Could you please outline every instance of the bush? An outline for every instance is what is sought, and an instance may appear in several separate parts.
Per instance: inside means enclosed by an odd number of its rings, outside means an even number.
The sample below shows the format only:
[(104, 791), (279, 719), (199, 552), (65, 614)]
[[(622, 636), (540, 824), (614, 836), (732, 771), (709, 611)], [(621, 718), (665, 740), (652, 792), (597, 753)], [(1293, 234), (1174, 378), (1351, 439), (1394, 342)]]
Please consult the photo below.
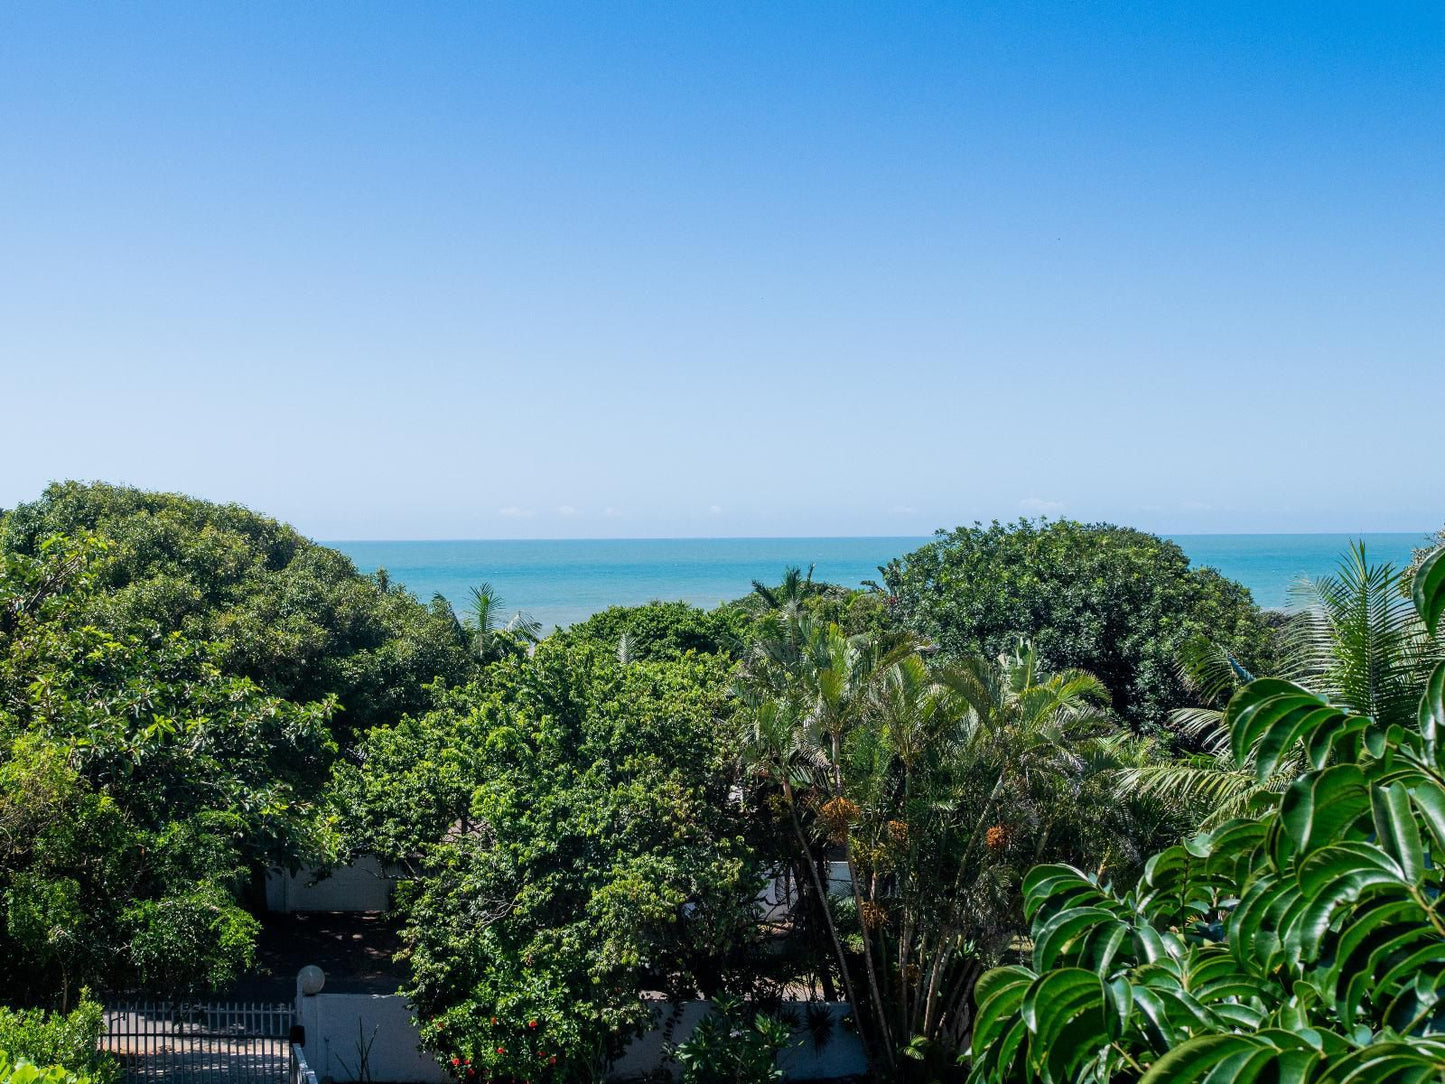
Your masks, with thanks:
[(688, 1039), (678, 1046), (674, 1056), (682, 1067), (682, 1084), (769, 1084), (783, 1079), (783, 1073), (777, 1065), (777, 1057), (790, 1044), (790, 1029), (778, 1019), (759, 1012), (749, 1017), (740, 1001), (720, 996), (713, 1004), (712, 1012), (701, 1021)]
[[(0, 1063), (0, 1084), (55, 1084), (75, 1076), (89, 1079), (95, 1084), (112, 1084), (119, 1076), (119, 1066), (110, 1056), (99, 1052), (98, 1043), (104, 1028), (103, 1009), (98, 1003), (84, 997), (70, 1013), (47, 1013), (39, 1010), (19, 1011), (0, 1006), (0, 1061), (9, 1056), (9, 1066)], [(19, 1064), (23, 1061), (33, 1063), (29, 1068), (39, 1074), (21, 1073)], [(57, 1076), (54, 1069), (37, 1069), (44, 1066), (64, 1066)]]
[(42, 1068), (25, 1059), (20, 1059), (12, 1064), (6, 1051), (0, 1050), (0, 1084), (89, 1084), (89, 1078), (79, 1076), (60, 1066), (53, 1066)]

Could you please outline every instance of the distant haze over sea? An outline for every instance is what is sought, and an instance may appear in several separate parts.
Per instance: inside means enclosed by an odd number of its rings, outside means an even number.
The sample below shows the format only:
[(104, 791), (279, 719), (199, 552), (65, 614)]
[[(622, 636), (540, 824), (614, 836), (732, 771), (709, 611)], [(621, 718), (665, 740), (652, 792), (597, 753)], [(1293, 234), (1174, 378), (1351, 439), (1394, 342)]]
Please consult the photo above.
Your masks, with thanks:
[[(501, 593), (508, 614), (520, 608), (549, 627), (568, 626), (610, 606), (680, 599), (706, 608), (748, 594), (753, 579), (776, 584), (787, 565), (816, 566), (815, 578), (856, 588), (864, 579), (878, 579), (878, 566), (918, 548), (929, 538), (835, 538), (389, 541), (341, 541), (325, 543), (349, 555), (368, 574), (380, 567), (424, 601), (439, 591), (459, 608), (466, 604), (468, 588), (487, 580)], [(1259, 606), (1287, 608), (1292, 583), (1331, 572), (1353, 538), (1363, 539), (1372, 558), (1404, 565), (1427, 536), (1423, 533), (1188, 535), (1173, 536), (1195, 565), (1209, 565), (1250, 588)]]

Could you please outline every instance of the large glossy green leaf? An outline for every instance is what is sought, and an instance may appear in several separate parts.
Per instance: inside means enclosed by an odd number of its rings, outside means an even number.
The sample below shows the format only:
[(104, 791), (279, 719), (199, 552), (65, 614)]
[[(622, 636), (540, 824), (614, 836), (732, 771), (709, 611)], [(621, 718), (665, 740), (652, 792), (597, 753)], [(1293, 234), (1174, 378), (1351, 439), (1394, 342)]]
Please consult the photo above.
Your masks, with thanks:
[(1292, 878), (1264, 875), (1255, 878), (1226, 923), (1230, 950), (1242, 966), (1259, 974), (1268, 974), (1283, 963), (1284, 947), (1281, 925), (1284, 915), (1302, 898), (1297, 884)]
[(1355, 910), (1341, 931), (1333, 950), (1332, 960), (1323, 980), (1336, 989), (1336, 1009), (1346, 1027), (1353, 1026), (1359, 1009), (1367, 994), (1378, 985), (1392, 962), (1423, 944), (1433, 943), (1437, 940), (1418, 904), (1412, 899), (1385, 899)]
[(1305, 854), (1338, 840), (1343, 828), (1368, 817), (1371, 805), (1363, 771), (1354, 763), (1345, 763), (1303, 776), (1287, 789), (1281, 800), (1280, 818), (1299, 852)]
[(997, 1078), (1008, 1074), (1028, 1035), (1027, 1027), (1020, 1013), (1024, 997), (1036, 977), (1033, 972), (1021, 967), (1012, 966), (993, 969), (979, 978), (974, 991), (978, 1006), (971, 1046), (973, 1059), (979, 1068)]
[(1429, 678), (1418, 709), (1418, 725), (1425, 743), (1425, 754), (1429, 762), (1438, 766), (1440, 762), (1440, 741), (1445, 732), (1445, 662), (1436, 665)]
[(1246, 765), (1253, 750), (1255, 776), (1261, 782), (1268, 780), (1278, 768), (1282, 758), (1302, 740), (1316, 769), (1324, 767), (1330, 751), (1339, 740), (1367, 727), (1369, 719), (1350, 715), (1294, 683), (1277, 679), (1259, 679), (1239, 689), (1226, 708), (1226, 724), (1229, 728), (1232, 751), (1237, 763)]
[(1022, 1017), (1031, 1034), (1028, 1058), (1031, 1069), (1045, 1079), (1062, 1084), (1072, 1078), (1079, 1067), (1091, 1060), (1121, 1030), (1122, 1024), (1113, 1011), (1113, 1004), (1098, 974), (1079, 968), (1062, 968), (1042, 976), (1031, 985), (1023, 1000)]
[(1377, 786), (1371, 789), (1370, 801), (1377, 842), (1399, 865), (1406, 879), (1413, 882), (1419, 881), (1425, 870), (1425, 855), (1420, 831), (1408, 791), (1401, 782), (1384, 786)]
[(1267, 1081), (1271, 1084), (1305, 1084), (1321, 1060), (1321, 1054), (1297, 1040), (1292, 1045), (1270, 1040), (1281, 1033), (1262, 1035), (1220, 1034), (1193, 1038), (1177, 1046), (1155, 1062), (1141, 1079), (1141, 1084), (1250, 1084)]
[(1382, 1042), (1370, 1045), (1330, 1062), (1317, 1076), (1315, 1084), (1422, 1084), (1439, 1081), (1445, 1073), (1445, 1048), (1434, 1042)]
[(1415, 607), (1432, 636), (1437, 632), (1442, 614), (1445, 610), (1445, 547), (1441, 547), (1429, 555), (1417, 570), (1414, 577), (1412, 592)]
[(1052, 913), (1079, 906), (1095, 906), (1112, 902), (1098, 884), (1071, 866), (1053, 864), (1036, 866), (1027, 873), (1021, 886), (1023, 892), (1025, 917), (1031, 921), (1038, 921), (1040, 908)]

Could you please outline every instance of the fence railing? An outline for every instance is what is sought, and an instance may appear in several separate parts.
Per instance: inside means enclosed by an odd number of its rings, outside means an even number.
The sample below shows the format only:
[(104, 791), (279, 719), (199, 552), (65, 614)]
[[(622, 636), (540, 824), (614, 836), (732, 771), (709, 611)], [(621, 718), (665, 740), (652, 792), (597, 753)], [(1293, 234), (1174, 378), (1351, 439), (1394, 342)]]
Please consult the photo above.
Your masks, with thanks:
[(289, 1032), (294, 1018), (291, 1004), (283, 1003), (142, 1001), (112, 1003), (106, 1009), (102, 1048), (119, 1058), (127, 1084), (286, 1084), (290, 1070)]
[(317, 1076), (308, 1064), (303, 1047), (299, 1043), (291, 1042), (290, 1047), (290, 1084), (318, 1084)]

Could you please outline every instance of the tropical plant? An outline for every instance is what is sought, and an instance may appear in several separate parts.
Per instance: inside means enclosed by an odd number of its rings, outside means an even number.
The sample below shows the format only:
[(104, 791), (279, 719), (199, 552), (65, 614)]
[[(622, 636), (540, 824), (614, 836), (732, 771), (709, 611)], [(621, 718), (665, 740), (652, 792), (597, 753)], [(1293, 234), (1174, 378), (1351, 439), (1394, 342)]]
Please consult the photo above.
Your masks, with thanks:
[[(919, 1059), (934, 1072), (966, 1038), (971, 1014), (968, 996), (978, 975), (1004, 952), (1021, 926), (1016, 885), (1026, 866), (1042, 855), (1065, 855), (1107, 861), (1117, 822), (1089, 805), (1103, 797), (1105, 773), (1119, 765), (1118, 737), (1106, 718), (1107, 695), (1096, 679), (1079, 672), (1045, 675), (1027, 644), (995, 661), (968, 659), (947, 667), (928, 664), (912, 638), (895, 634), (846, 636), (836, 627), (781, 609), (764, 621), (738, 690), (746, 763), (753, 788), (794, 847), (795, 880), (810, 889), (800, 896), (800, 910), (827, 931), (832, 963), (878, 1072), (894, 1072), (902, 1059)], [(827, 874), (830, 859), (847, 865), (847, 898), (831, 901)]]
[[(1370, 715), (1388, 725), (1407, 725), (1414, 716), (1416, 698), (1432, 666), (1445, 656), (1445, 643), (1429, 635), (1401, 587), (1409, 583), (1409, 571), (1399, 572), (1391, 563), (1371, 563), (1364, 543), (1353, 543), (1334, 574), (1301, 584), (1296, 591), (1297, 609), (1282, 629), (1274, 676), (1296, 681), (1353, 712)], [(1215, 707), (1255, 677), (1223, 646), (1199, 636), (1180, 649), (1180, 668), (1202, 705), (1173, 711), (1170, 724), (1186, 745), (1178, 759), (1153, 761), (1128, 772), (1123, 785), (1179, 804), (1182, 809), (1202, 817), (1202, 827), (1210, 828), (1245, 813), (1261, 793), (1280, 794), (1305, 767), (1304, 750), (1282, 759), (1268, 779), (1257, 780), (1252, 752), (1244, 764), (1235, 763), (1222, 707)]]
[(674, 1056), (682, 1069), (681, 1084), (770, 1084), (785, 1078), (777, 1063), (778, 1056), (792, 1043), (789, 1027), (777, 1018), (761, 1012), (747, 1013), (741, 1001), (730, 997), (719, 997), (713, 1002), (710, 1012), (698, 1024), (689, 1038), (677, 1047)]
[[(1137, 888), (1119, 894), (1096, 877), (1064, 865), (1040, 865), (1024, 881), (1025, 907), (1033, 923), (1033, 967), (1000, 967), (979, 980), (971, 1068), (977, 1081), (1296, 1081), (1316, 1083), (1445, 1079), (1445, 927), (1438, 856), (1445, 851), (1445, 664), (1437, 662), (1416, 694), (1413, 717), (1399, 712), (1405, 692), (1392, 676), (1372, 687), (1352, 665), (1337, 670), (1330, 692), (1380, 707), (1381, 719), (1277, 677), (1253, 680), (1233, 695), (1225, 714), (1233, 758), (1263, 783), (1290, 757), (1304, 756), (1304, 768), (1280, 795), (1261, 793), (1253, 818), (1239, 818), (1152, 857)], [(1436, 636), (1445, 607), (1445, 548), (1425, 559), (1413, 579), (1413, 604), (1426, 636)]]

